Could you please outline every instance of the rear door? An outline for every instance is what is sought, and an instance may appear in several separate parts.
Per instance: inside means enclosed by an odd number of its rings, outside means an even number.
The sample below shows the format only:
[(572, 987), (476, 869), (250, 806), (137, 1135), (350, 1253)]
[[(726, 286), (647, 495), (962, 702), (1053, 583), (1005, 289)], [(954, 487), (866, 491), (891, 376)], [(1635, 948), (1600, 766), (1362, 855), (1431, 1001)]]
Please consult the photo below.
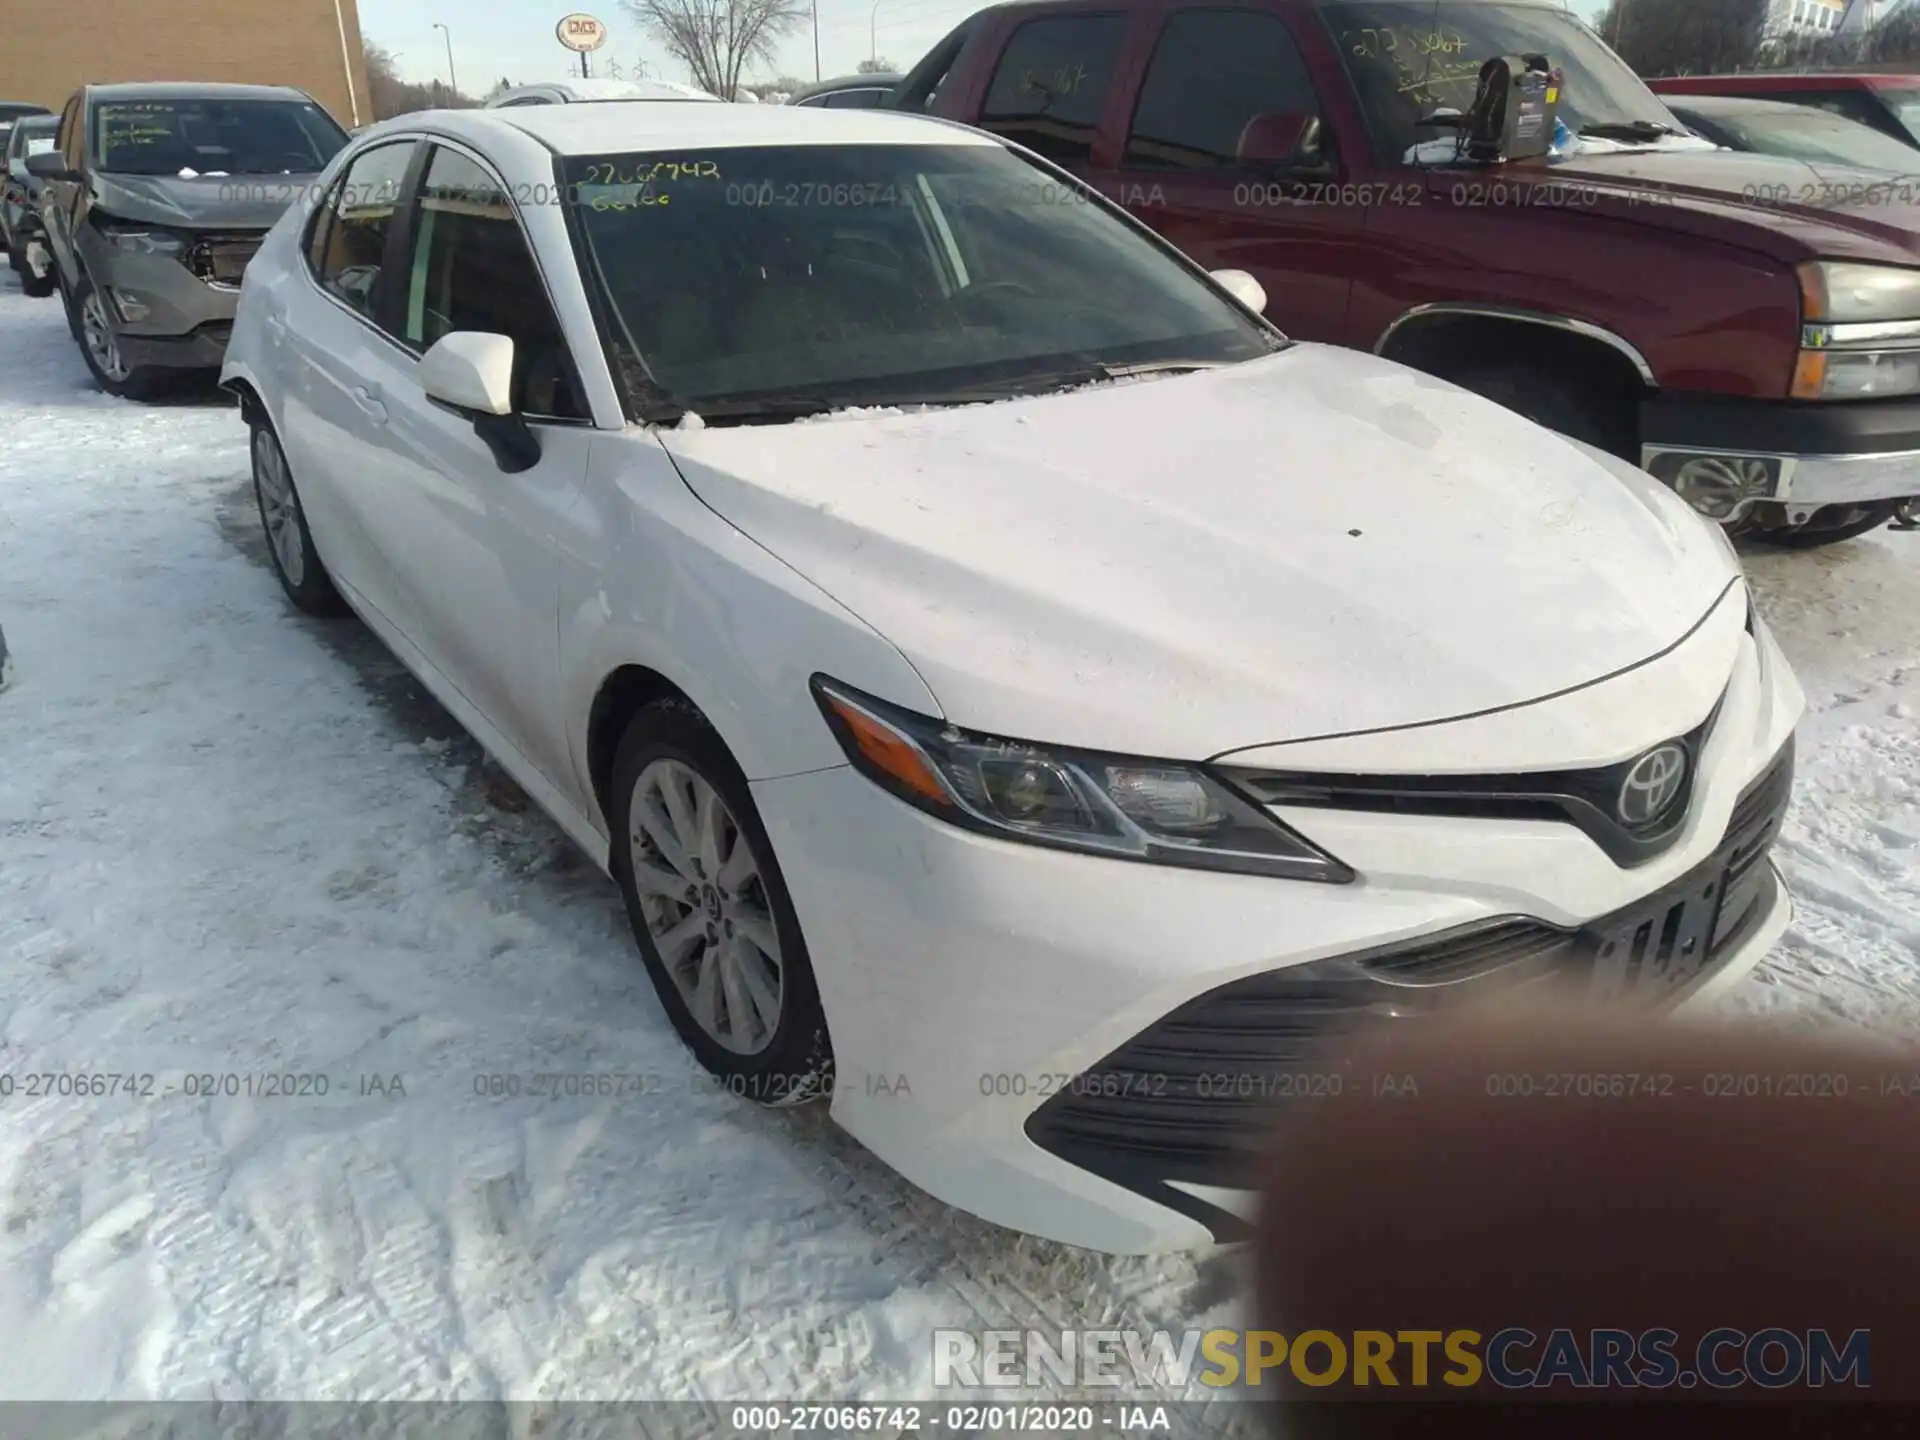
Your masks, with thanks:
[(410, 602), (392, 566), (396, 538), (387, 522), (388, 498), (397, 483), (380, 380), (398, 352), (398, 339), (382, 326), (384, 296), (401, 281), (395, 272), (402, 242), (396, 225), (408, 175), (425, 143), (406, 137), (373, 146), (354, 156), (316, 214), (306, 237), (305, 275), (261, 294), (264, 328), (286, 380), (282, 391), (281, 438), (321, 554), (336, 577), (401, 631), (411, 630)]
[[(1150, 40), (1150, 57), (1131, 94), (1120, 97), (1127, 117), (1116, 165), (1093, 176), (1100, 188), (1209, 269), (1236, 268), (1254, 274), (1268, 293), (1267, 316), (1298, 339), (1344, 341), (1355, 248), (1367, 224), (1350, 158), (1338, 154), (1335, 131), (1297, 39), (1283, 16), (1265, 8), (1194, 2), (1166, 10)], [(1320, 122), (1322, 165), (1291, 169), (1243, 164), (1236, 156), (1240, 137), (1248, 122), (1261, 113), (1309, 116)]]

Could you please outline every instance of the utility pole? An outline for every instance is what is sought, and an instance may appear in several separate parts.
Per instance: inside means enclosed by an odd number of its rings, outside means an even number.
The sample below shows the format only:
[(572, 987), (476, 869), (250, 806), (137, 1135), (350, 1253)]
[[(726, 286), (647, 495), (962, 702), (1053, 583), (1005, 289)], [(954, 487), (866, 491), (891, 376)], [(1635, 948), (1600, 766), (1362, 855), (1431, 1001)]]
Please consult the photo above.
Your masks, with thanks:
[(452, 49), (450, 29), (444, 23), (434, 22), (433, 28), (441, 31), (445, 40), (449, 73), (449, 105), (456, 104), (459, 96)]
[(812, 0), (812, 21), (816, 78), (816, 84), (822, 79), (821, 74), (819, 40), (818, 9), (817, 0)]

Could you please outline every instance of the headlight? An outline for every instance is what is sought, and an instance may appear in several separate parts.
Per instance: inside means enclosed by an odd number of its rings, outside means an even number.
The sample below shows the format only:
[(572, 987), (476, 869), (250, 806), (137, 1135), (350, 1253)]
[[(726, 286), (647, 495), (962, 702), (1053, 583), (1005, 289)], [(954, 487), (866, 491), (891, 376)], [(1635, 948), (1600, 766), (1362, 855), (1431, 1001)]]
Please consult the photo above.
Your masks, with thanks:
[(126, 226), (102, 226), (102, 232), (111, 243), (120, 249), (134, 253), (173, 258), (177, 257), (187, 248), (188, 240), (178, 234), (161, 229)]
[(1920, 393), (1920, 270), (1857, 263), (1819, 262), (1799, 267), (1803, 317), (1802, 341), (1791, 390), (1795, 398), (1831, 400), (1864, 399)]
[(816, 675), (812, 690), (826, 720), (853, 765), (889, 793), (949, 823), (1009, 840), (1138, 861), (1332, 883), (1349, 883), (1355, 872), (1273, 819), (1267, 812), (1198, 765), (1071, 750), (961, 732), (942, 721), (916, 715)]

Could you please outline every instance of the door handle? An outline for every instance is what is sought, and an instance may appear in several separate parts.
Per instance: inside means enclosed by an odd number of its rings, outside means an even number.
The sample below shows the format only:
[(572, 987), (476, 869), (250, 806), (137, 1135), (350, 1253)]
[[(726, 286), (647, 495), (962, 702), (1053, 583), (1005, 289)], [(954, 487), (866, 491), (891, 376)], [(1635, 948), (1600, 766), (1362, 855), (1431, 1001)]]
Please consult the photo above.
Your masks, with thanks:
[(384, 424), (388, 417), (387, 409), (374, 392), (364, 386), (355, 386), (350, 392), (355, 404), (376, 423)]

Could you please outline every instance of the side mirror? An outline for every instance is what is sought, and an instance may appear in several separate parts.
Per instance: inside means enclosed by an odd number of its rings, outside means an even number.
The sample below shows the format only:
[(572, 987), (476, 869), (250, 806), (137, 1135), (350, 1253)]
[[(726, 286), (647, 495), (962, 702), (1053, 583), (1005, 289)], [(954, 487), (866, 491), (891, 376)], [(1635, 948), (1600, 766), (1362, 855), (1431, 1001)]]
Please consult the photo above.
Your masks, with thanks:
[(493, 333), (461, 331), (442, 336), (421, 358), (418, 377), (429, 402), (472, 421), (475, 433), (489, 448), (502, 470), (514, 474), (530, 468), (541, 458), (540, 441), (522, 417), (515, 413), (511, 397), (516, 348), (511, 338)]
[(1210, 277), (1244, 306), (1257, 315), (1264, 313), (1268, 298), (1263, 286), (1248, 272), (1236, 268), (1210, 271)]
[(514, 342), (508, 337), (490, 333), (463, 331), (446, 334), (427, 351), (420, 362), (419, 379), (429, 399), (463, 415), (505, 416), (512, 413), (511, 384), (515, 352)]
[(1267, 112), (1254, 115), (1246, 124), (1238, 141), (1236, 156), (1241, 164), (1266, 168), (1311, 169), (1324, 165), (1321, 122), (1318, 117), (1302, 113)]
[(28, 172), (36, 178), (52, 181), (71, 181), (80, 178), (67, 168), (64, 155), (57, 151), (50, 151), (27, 156), (26, 163)]

